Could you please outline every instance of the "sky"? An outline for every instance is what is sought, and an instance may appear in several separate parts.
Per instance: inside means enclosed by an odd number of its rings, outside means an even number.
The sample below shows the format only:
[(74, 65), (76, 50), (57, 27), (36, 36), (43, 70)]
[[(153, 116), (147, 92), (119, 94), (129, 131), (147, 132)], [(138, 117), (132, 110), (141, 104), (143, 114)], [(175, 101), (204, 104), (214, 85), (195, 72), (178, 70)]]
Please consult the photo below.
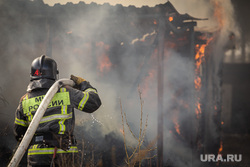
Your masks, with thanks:
[[(189, 0), (187, 4), (185, 0), (43, 0), (45, 4), (48, 4), (49, 6), (53, 6), (58, 3), (64, 5), (69, 2), (71, 2), (75, 4), (77, 4), (82, 1), (86, 3), (87, 4), (94, 2), (101, 5), (105, 3), (109, 3), (110, 5), (114, 6), (118, 4), (121, 4), (126, 7), (131, 5), (141, 8), (139, 7), (146, 6), (153, 7), (159, 4), (164, 4), (169, 1), (171, 2), (180, 14), (184, 14), (187, 13), (191, 15), (192, 16), (200, 18), (207, 18), (211, 15), (210, 11), (211, 9), (208, 1), (200, 0)], [(199, 22), (197, 27), (204, 27), (204, 22)], [(210, 23), (206, 20), (205, 26), (210, 25), (214, 26), (214, 23)], [(207, 6), (207, 8), (206, 9), (198, 7), (196, 6)], [(227, 1), (231, 1), (229, 0), (224, 0)]]
[(98, 4), (109, 3), (111, 5), (122, 4), (124, 6), (135, 5), (133, 6), (140, 7), (146, 5), (152, 7), (158, 4), (166, 3), (169, 0), (93, 0), (95, 1), (91, 0), (43, 0), (44, 2), (45, 3), (51, 6), (52, 6), (56, 3), (66, 4), (67, 2), (78, 3), (81, 1), (85, 2), (87, 4), (91, 4), (89, 3), (94, 2)]

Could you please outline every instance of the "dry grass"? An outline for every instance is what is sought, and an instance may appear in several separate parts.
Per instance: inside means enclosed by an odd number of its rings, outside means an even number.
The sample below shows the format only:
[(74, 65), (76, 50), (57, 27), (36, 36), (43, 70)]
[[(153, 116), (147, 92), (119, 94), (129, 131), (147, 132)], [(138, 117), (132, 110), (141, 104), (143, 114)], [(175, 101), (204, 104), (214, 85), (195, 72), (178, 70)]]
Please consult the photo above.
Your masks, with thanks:
[[(156, 149), (154, 146), (157, 140), (156, 139), (151, 142), (146, 148), (142, 149), (143, 144), (145, 140), (145, 136), (148, 123), (148, 114), (146, 117), (145, 124), (143, 127), (143, 102), (140, 89), (138, 88), (139, 95), (140, 101), (140, 127), (138, 137), (135, 135), (130, 126), (127, 119), (126, 115), (123, 111), (121, 100), (120, 101), (120, 106), (122, 121), (123, 133), (124, 145), (126, 156), (125, 160), (126, 166), (131, 167), (136, 165), (137, 164), (141, 167), (143, 159), (151, 159), (155, 157), (156, 155), (150, 156), (152, 157), (147, 157), (147, 155)], [(126, 141), (125, 124), (126, 122), (127, 128), (128, 128), (130, 133), (137, 142), (136, 146), (134, 147), (129, 146)], [(129, 148), (133, 151), (129, 155), (129, 152), (128, 148)]]

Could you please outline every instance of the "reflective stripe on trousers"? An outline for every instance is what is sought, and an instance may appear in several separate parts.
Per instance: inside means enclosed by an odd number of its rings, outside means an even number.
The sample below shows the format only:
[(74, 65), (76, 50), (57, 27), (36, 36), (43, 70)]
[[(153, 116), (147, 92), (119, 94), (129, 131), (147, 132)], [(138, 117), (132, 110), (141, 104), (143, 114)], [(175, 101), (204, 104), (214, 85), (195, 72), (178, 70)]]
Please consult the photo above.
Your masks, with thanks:
[[(52, 147), (48, 148), (37, 148), (37, 145), (33, 145), (28, 151), (28, 155), (35, 155), (50, 154), (54, 154), (54, 147), (50, 148)], [(57, 153), (56, 151), (57, 154), (64, 153), (78, 153), (78, 150), (76, 146), (71, 146), (69, 150), (66, 151), (61, 149), (57, 149)]]

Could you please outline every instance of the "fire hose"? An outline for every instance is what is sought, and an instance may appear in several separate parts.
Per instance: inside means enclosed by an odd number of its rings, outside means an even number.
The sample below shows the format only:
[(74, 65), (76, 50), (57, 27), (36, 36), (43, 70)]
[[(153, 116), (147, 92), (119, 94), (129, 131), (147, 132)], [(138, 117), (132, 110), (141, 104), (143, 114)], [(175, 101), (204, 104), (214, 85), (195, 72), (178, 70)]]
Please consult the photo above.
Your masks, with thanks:
[(41, 120), (50, 102), (54, 96), (57, 92), (59, 88), (66, 85), (73, 86), (75, 85), (74, 81), (67, 79), (60, 79), (53, 84), (46, 94), (38, 108), (27, 130), (22, 140), (17, 149), (8, 166), (9, 167), (17, 167), (26, 151), (32, 139)]

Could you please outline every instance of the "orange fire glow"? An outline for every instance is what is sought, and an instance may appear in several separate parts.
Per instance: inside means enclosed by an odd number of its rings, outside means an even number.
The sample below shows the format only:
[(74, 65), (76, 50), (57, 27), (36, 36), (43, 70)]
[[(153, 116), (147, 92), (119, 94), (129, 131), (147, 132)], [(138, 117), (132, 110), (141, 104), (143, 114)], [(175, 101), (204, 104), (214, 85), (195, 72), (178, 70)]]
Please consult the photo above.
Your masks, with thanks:
[[(140, 85), (140, 89), (142, 94), (142, 98), (146, 98), (149, 93), (150, 88), (151, 84), (155, 82), (157, 74), (156, 76), (156, 74), (157, 72), (155, 68), (153, 67), (154, 68), (150, 68), (147, 74), (143, 79)], [(156, 60), (157, 62), (158, 51), (159, 50), (155, 49), (151, 56), (149, 62), (150, 60), (150, 64), (155, 64)], [(138, 67), (138, 71), (140, 71), (143, 65), (144, 64), (140, 64)]]
[(173, 21), (173, 17), (171, 16), (167, 19), (171, 22)]
[[(197, 92), (198, 93), (201, 90), (202, 86), (202, 69), (201, 71), (202, 66), (201, 66), (202, 64), (205, 60), (205, 49), (208, 44), (212, 41), (212, 38), (208, 38), (206, 44), (202, 44), (202, 45), (197, 44), (195, 48), (196, 52), (195, 59), (195, 77), (194, 81), (195, 89)], [(196, 106), (195, 110), (197, 118), (199, 119), (202, 112), (201, 109), (201, 104), (199, 95), (197, 94), (196, 101), (197, 99), (195, 106)]]
[(202, 62), (203, 62), (204, 57), (205, 53), (205, 49), (206, 45), (205, 44), (201, 45), (201, 46), (197, 44), (196, 47), (197, 52), (195, 56), (196, 64), (196, 72), (198, 73)]
[(225, 21), (224, 16), (225, 18), (224, 14), (224, 10), (222, 4), (223, 3), (216, 0), (213, 0), (211, 1), (214, 7), (214, 17), (217, 21), (219, 25), (219, 28), (221, 28), (225, 25)]
[[(220, 147), (218, 151), (218, 155), (222, 153), (223, 149), (223, 143), (224, 142), (220, 141)], [(219, 160), (216, 165), (217, 166), (219, 166), (220, 162)]]
[(197, 76), (194, 81), (195, 85), (195, 89), (198, 90), (202, 89), (201, 88), (201, 78)]
[[(202, 82), (200, 81), (202, 81), (200, 75), (201, 77), (200, 71), (201, 65), (204, 60), (205, 53), (205, 49), (206, 45), (205, 44), (201, 45), (198, 45), (197, 43), (196, 48), (196, 52), (197, 50), (195, 57), (195, 66), (196, 64), (195, 72), (196, 76), (194, 82), (195, 85), (195, 89), (198, 93), (200, 91), (202, 86)], [(197, 119), (199, 119), (201, 114), (202, 113), (201, 108), (200, 98), (198, 97), (197, 96), (196, 106), (195, 110)]]
[(178, 124), (177, 117), (173, 117), (173, 124), (174, 122), (176, 132), (180, 135), (180, 125)]
[(195, 47), (196, 52), (195, 59), (196, 64), (195, 62), (196, 69), (195, 67), (196, 76), (199, 76), (201, 65), (203, 61), (204, 63), (205, 59), (205, 49), (207, 45), (211, 42), (213, 38), (209, 38), (208, 40), (207, 38), (207, 43), (205, 44), (199, 45), (198, 43)]
[(215, 110), (217, 110), (217, 106), (215, 104), (214, 109)]
[(220, 141), (220, 147), (218, 153), (218, 154), (222, 154), (221, 153), (223, 150), (223, 143), (224, 142)]
[(153, 22), (156, 26), (157, 22), (155, 19)]
[(110, 61), (109, 57), (107, 55), (103, 54), (104, 55), (101, 55), (99, 63), (99, 67), (98, 67), (100, 71), (100, 72), (109, 71), (112, 65), (112, 63)]
[(103, 43), (103, 42), (99, 42), (95, 45), (97, 46), (97, 51), (96, 51), (98, 55), (101, 55), (98, 58), (98, 69), (101, 73), (106, 72), (107, 72), (111, 69), (112, 65), (112, 64), (109, 58), (107, 53), (109, 50), (109, 46)]
[(152, 70), (148, 72), (148, 74), (145, 78), (143, 82), (141, 90), (142, 90), (142, 96), (144, 99), (147, 95), (150, 87), (150, 82), (151, 84), (154, 79), (156, 75), (156, 73), (155, 69), (152, 69)]
[(198, 101), (200, 101), (199, 99), (196, 103), (196, 109), (195, 110), (197, 119), (198, 118), (200, 118), (201, 110), (201, 103)]

